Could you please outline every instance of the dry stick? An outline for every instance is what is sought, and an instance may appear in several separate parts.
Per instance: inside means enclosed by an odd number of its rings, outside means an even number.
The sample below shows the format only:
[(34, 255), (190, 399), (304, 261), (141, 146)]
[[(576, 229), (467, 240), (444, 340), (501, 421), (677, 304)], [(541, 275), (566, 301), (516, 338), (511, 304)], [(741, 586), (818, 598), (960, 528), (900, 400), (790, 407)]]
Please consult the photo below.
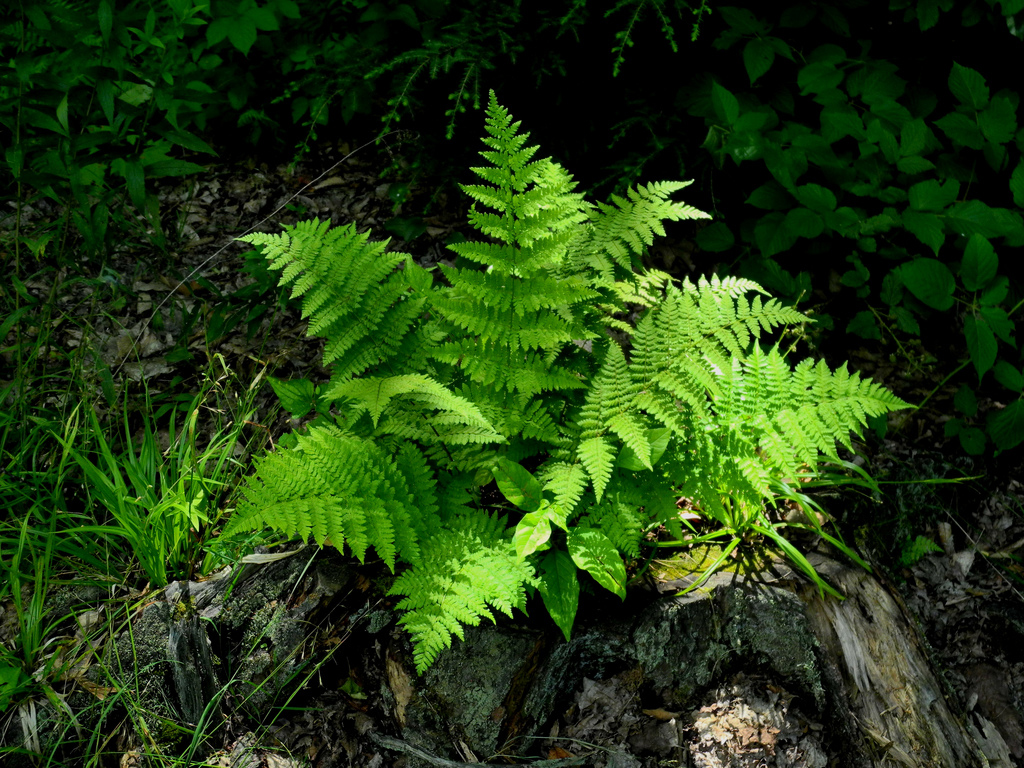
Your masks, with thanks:
[[(275, 216), (297, 197), (304, 193), (309, 188), (315, 186), (318, 182), (351, 157), (373, 143), (384, 140), (393, 135), (404, 131), (394, 130), (375, 138), (354, 149), (315, 178), (303, 186), (276, 209), (237, 237), (233, 237), (185, 276), (175, 287), (154, 309), (153, 315), (156, 315), (174, 294), (240, 237), (247, 235)], [(150, 320), (143, 324), (133, 342), (133, 349), (137, 349), (137, 346), (152, 320), (152, 315)], [(116, 376), (120, 371), (129, 357), (130, 351), (122, 359), (112, 375)]]

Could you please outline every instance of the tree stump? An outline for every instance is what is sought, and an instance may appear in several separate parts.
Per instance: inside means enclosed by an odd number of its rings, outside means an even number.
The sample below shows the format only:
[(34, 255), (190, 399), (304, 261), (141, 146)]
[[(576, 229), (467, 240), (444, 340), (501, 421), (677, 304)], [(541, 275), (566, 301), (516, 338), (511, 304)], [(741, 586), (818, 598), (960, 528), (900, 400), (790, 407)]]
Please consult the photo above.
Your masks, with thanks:
[[(97, 649), (122, 677), (106, 690), (137, 690), (139, 707), (165, 722), (204, 723), (226, 746), (220, 763), (233, 765), (267, 747), (268, 730), (249, 734), (254, 718), (285, 701), (307, 706), (302, 718), (279, 718), (272, 731), (276, 743), (303, 753), (318, 766), (416, 767), (525, 764), (555, 768), (573, 765), (620, 768), (672, 765), (716, 768), (720, 766), (981, 767), (990, 764), (944, 695), (910, 616), (884, 582), (857, 567), (818, 554), (811, 557), (816, 570), (849, 597), (843, 601), (824, 595), (780, 562), (756, 571), (718, 572), (701, 588), (679, 595), (695, 576), (660, 567), (622, 603), (592, 595), (582, 607), (572, 639), (567, 643), (537, 603), (533, 619), (470, 628), (423, 676), (415, 675), (408, 638), (395, 623), (398, 617), (359, 569), (329, 550), (310, 559), (308, 550), (280, 561), (245, 565), (208, 582), (174, 583), (133, 613), (131, 626)], [(110, 684), (93, 664), (67, 702), (78, 715), (78, 727), (114, 728), (89, 717), (113, 717), (114, 709), (96, 707), (95, 691)], [(40, 743), (54, 745), (74, 734), (55, 711), (41, 713)], [(117, 744), (127, 754), (136, 749), (129, 730)], [(360, 698), (344, 692), (353, 680), (363, 689)], [(318, 666), (326, 648), (334, 648), (329, 665)]]

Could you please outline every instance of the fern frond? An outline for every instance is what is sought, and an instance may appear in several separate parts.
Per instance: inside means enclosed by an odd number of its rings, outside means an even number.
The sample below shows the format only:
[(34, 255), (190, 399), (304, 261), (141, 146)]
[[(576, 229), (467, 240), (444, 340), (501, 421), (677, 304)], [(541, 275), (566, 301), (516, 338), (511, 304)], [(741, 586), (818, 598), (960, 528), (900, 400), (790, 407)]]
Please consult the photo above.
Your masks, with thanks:
[(356, 375), (386, 360), (392, 360), (403, 347), (402, 341), (410, 334), (413, 321), (423, 310), (430, 277), (408, 254), (384, 252), (388, 242), (372, 243), (366, 234), (358, 234), (353, 224), (328, 230), (329, 222), (305, 221), (286, 226), (282, 234), (253, 233), (238, 239), (263, 247), (272, 269), (281, 271), (281, 285), (292, 283), (292, 296), (303, 296), (303, 316), (310, 319), (309, 335), (322, 335), (328, 340), (324, 354), (324, 365), (334, 363), (334, 377), (340, 381)]
[(255, 474), (247, 478), (243, 492), (244, 498), (224, 530), (224, 536), (243, 530), (271, 528), (285, 534), (306, 538), (312, 535), (320, 546), (329, 542), (340, 550), (346, 543), (361, 561), (367, 549), (372, 545), (392, 570), (397, 556), (408, 562), (419, 561), (419, 538), (439, 525), (437, 517), (415, 505), (407, 480), (395, 462), (384, 455), (374, 443), (345, 435), (335, 427), (320, 427), (297, 437), (298, 449), (272, 453), (258, 460)]
[(493, 608), (511, 617), (514, 608), (525, 609), (527, 584), (536, 584), (533, 569), (524, 562), (519, 562), (507, 531), (505, 518), (478, 513), (451, 518), (445, 530), (423, 543), (421, 561), (396, 579), (388, 594), (405, 596), (396, 607), (407, 612), (399, 621), (410, 633), (414, 648), (413, 655), (417, 671), (422, 673), (451, 642), (453, 635), (464, 639), (463, 625), (476, 626), (483, 617), (495, 621)]

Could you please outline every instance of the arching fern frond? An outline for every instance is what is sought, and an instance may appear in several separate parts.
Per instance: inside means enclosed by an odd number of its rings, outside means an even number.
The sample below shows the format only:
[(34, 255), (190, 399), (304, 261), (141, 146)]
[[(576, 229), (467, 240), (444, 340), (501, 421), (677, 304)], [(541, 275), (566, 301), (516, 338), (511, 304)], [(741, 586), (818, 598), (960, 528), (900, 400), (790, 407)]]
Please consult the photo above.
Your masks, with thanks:
[(431, 281), (430, 274), (414, 263), (408, 254), (384, 252), (388, 241), (370, 242), (367, 234), (357, 234), (354, 224), (330, 229), (329, 222), (303, 221), (295, 225), (286, 225), (282, 234), (251, 233), (238, 239), (263, 247), (272, 268), (281, 271), (280, 284), (292, 284), (293, 297), (303, 296), (303, 316), (310, 319), (308, 334), (326, 337), (324, 365), (334, 364), (333, 379), (343, 381), (383, 362), (394, 359), (411, 331), (414, 319), (422, 312)]
[(481, 513), (450, 518), (444, 531), (424, 542), (421, 561), (397, 578), (388, 594), (405, 595), (396, 607), (407, 612), (399, 621), (410, 633), (414, 647), (414, 661), (418, 672), (423, 672), (442, 650), (450, 646), (453, 635), (464, 639), (463, 625), (476, 626), (483, 617), (495, 621), (493, 608), (511, 617), (514, 608), (524, 609), (526, 600), (525, 585), (537, 585), (532, 567), (518, 560), (504, 518)]

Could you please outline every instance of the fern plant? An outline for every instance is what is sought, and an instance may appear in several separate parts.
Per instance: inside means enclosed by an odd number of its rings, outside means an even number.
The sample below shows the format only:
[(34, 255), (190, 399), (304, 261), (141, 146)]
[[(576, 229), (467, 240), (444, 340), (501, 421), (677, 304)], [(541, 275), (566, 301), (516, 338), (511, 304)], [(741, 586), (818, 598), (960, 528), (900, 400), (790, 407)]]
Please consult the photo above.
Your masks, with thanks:
[(824, 588), (828, 588), (769, 518), (768, 506), (782, 482), (804, 477), (839, 459), (837, 449), (871, 417), (907, 405), (884, 389), (849, 372), (804, 360), (792, 369), (778, 349), (758, 345), (763, 332), (807, 318), (777, 302), (748, 280), (725, 278), (675, 284), (666, 274), (641, 270), (639, 257), (668, 220), (707, 218), (706, 214), (669, 198), (686, 184), (664, 183), (637, 187), (606, 206), (586, 203), (563, 167), (537, 153), (491, 92), (482, 167), (472, 169), (484, 183), (462, 187), (474, 201), (468, 219), (486, 239), (449, 246), (457, 258), (433, 275), (404, 253), (390, 252), (350, 226), (331, 229), (324, 223), (302, 222), (277, 235), (251, 234), (241, 239), (262, 247), (271, 265), (302, 299), (311, 332), (326, 338), (324, 360), (334, 371), (320, 398), (333, 403), (334, 416), (299, 436), (296, 447), (261, 459), (224, 534), (267, 528), (349, 549), (362, 560), (371, 546), (390, 568), (404, 568), (391, 588), (412, 638), (416, 668), (422, 672), (465, 626), (522, 608), (535, 588), (567, 639), (574, 623), (583, 570), (598, 584), (624, 598), (628, 560), (639, 557), (652, 532), (666, 530), (682, 545), (685, 531), (676, 500), (685, 495), (719, 528), (690, 540), (732, 536), (725, 556), (749, 534), (769, 537)]

